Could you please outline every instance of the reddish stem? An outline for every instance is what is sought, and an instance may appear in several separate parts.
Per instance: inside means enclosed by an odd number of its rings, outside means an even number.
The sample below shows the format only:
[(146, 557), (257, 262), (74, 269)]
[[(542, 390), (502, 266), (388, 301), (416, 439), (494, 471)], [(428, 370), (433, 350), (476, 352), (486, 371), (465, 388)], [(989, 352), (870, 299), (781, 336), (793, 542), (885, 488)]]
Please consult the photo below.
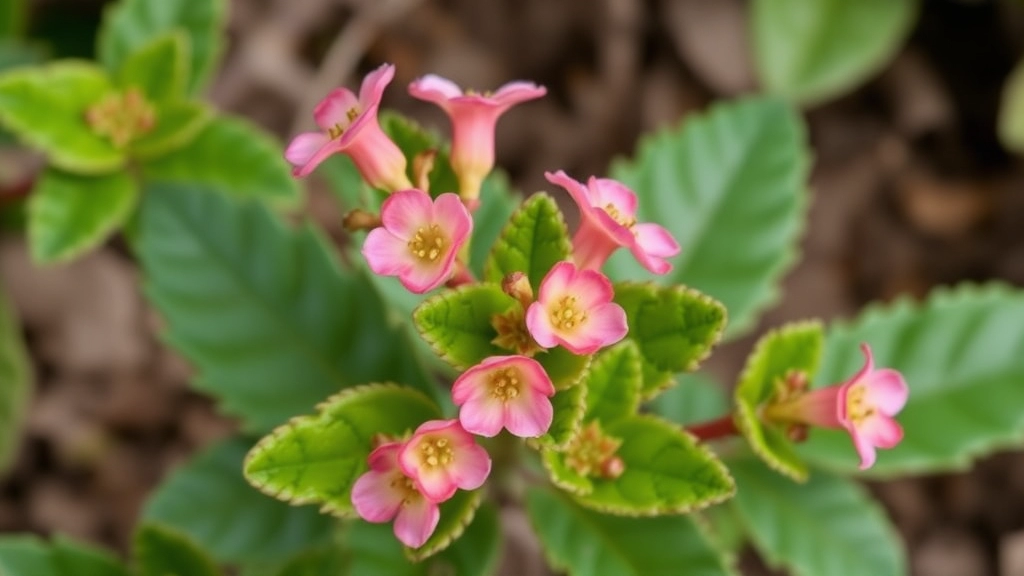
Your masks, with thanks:
[(0, 207), (12, 204), (28, 196), (33, 188), (35, 183), (35, 177), (32, 176), (13, 183), (0, 191)]
[(734, 418), (732, 414), (727, 414), (720, 418), (686, 427), (685, 430), (701, 440), (709, 440), (738, 435), (741, 434), (736, 427)]

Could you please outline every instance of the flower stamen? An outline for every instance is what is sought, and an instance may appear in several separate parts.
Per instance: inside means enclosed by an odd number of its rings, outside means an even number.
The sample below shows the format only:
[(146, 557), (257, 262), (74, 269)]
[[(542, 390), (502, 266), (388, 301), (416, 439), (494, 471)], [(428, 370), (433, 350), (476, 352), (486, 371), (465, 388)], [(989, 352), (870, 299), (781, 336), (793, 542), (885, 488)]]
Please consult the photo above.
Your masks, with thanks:
[(568, 295), (561, 298), (557, 303), (550, 311), (550, 320), (552, 325), (557, 329), (561, 329), (572, 330), (587, 320), (587, 314), (577, 306), (577, 297)]
[(444, 252), (448, 244), (447, 239), (437, 224), (433, 224), (426, 228), (422, 227), (418, 228), (414, 236), (408, 243), (409, 250), (419, 260), (425, 262), (436, 262)]

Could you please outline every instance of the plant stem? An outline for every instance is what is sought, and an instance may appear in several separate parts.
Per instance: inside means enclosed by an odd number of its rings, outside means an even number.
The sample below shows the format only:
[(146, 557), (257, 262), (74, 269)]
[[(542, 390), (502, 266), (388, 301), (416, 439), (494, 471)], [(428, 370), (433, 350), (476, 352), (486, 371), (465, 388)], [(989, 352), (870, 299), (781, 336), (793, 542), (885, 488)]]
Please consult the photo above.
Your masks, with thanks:
[(685, 427), (686, 431), (692, 434), (701, 440), (709, 440), (738, 435), (740, 434), (735, 424), (734, 416), (730, 413), (723, 416), (717, 419)]

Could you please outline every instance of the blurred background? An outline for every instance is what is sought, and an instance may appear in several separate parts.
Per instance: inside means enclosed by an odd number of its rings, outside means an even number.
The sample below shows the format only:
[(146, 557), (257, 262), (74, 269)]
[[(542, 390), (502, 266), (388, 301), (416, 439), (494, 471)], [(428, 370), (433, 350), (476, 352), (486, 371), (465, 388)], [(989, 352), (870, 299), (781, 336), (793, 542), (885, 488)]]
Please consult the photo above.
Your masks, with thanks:
[[(404, 86), (429, 71), (483, 91), (517, 78), (546, 85), (548, 97), (511, 111), (498, 126), (498, 159), (520, 191), (550, 190), (542, 171), (562, 168), (578, 178), (605, 173), (612, 158), (631, 155), (641, 134), (677, 124), (717, 101), (759, 91), (749, 25), (751, 5), (741, 0), (231, 0), (228, 53), (209, 94), (216, 107), (246, 116), (284, 139), (309, 126), (314, 104), (336, 85), (357, 86), (362, 75), (385, 61), (397, 64), (397, 75), (383, 102), (445, 133), (448, 121), (438, 109), (407, 96)], [(803, 259), (785, 277), (784, 296), (762, 319), (760, 330), (789, 319), (850, 317), (868, 301), (923, 295), (936, 285), (995, 278), (1024, 286), (1024, 164), (997, 139), (997, 115), (1006, 79), (1024, 53), (1024, 3), (1010, 1), (924, 0), (901, 48), (862, 84), (844, 94), (804, 108), (813, 157), (810, 220), (802, 241)], [(140, 507), (153, 486), (188, 455), (235, 429), (202, 397), (186, 388), (191, 369), (157, 340), (159, 321), (142, 300), (136, 267), (117, 242), (68, 266), (40, 269), (30, 265), (24, 244), (10, 234), (0, 237), (0, 276), (23, 320), (39, 379), (22, 449), (13, 472), (0, 482), (0, 532), (62, 533), (125, 550)], [(987, 459), (968, 472), (872, 484), (906, 541), (914, 573), (923, 576), (1024, 575), (1024, 454), (1006, 452)], [(91, 56), (103, 0), (33, 0), (28, 30), (58, 57)], [(314, 176), (306, 212), (336, 237), (342, 236), (338, 206)], [(720, 348), (712, 359), (712, 370), (730, 382), (754, 340), (752, 335)], [(39, 159), (11, 148), (0, 148), (0, 173), (31, 174)], [(750, 553), (741, 561), (744, 575), (772, 574)], [(507, 574), (524, 574), (528, 560), (506, 569)], [(534, 549), (517, 531), (515, 546)], [(0, 183), (16, 187), (17, 177)]]

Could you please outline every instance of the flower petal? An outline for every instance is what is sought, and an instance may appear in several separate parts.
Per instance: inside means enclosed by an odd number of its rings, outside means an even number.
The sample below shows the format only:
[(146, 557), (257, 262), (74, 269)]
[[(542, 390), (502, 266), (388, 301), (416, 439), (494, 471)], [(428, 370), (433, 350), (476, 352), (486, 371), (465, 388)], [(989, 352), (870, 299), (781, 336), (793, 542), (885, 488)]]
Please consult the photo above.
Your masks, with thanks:
[(617, 303), (606, 303), (591, 309), (588, 319), (575, 333), (562, 335), (563, 345), (575, 354), (591, 354), (603, 347), (609, 346), (621, 340), (628, 332), (627, 322), (625, 312)]
[(597, 306), (610, 302), (614, 296), (614, 289), (609, 279), (599, 271), (593, 270), (581, 270), (573, 278), (566, 291), (576, 297), (579, 307), (587, 311)]
[(393, 528), (395, 536), (404, 544), (411, 548), (417, 548), (423, 545), (429, 538), (437, 527), (440, 515), (439, 508), (437, 504), (422, 497), (409, 502), (399, 510)]
[(582, 212), (588, 210), (594, 206), (588, 188), (581, 183), (568, 176), (564, 171), (560, 170), (554, 173), (545, 172), (545, 178), (553, 184), (559, 185), (565, 189), (576, 203)]
[(504, 403), (499, 399), (492, 396), (486, 389), (482, 393), (478, 393), (461, 407), (459, 414), (459, 420), (465, 430), (473, 434), (486, 437), (492, 437), (497, 435), (505, 424)]
[(362, 109), (360, 112), (364, 112), (376, 108), (379, 104), (386, 86), (390, 83), (394, 76), (396, 66), (386, 63), (380, 66), (365, 77), (360, 88), (359, 103)]
[(308, 132), (297, 135), (290, 143), (286, 149), (284, 155), (287, 161), (294, 166), (300, 167), (310, 162), (317, 152), (327, 144), (330, 140), (328, 136), (319, 132)]
[(428, 74), (410, 83), (408, 90), (411, 95), (418, 99), (434, 103), (446, 109), (450, 99), (461, 97), (464, 93), (454, 82), (433, 74)]
[(868, 375), (865, 381), (865, 402), (874, 406), (883, 414), (890, 416), (894, 415), (900, 411), (906, 403), (909, 395), (909, 389), (902, 375), (897, 371), (890, 369), (880, 369)]
[[(453, 258), (447, 258), (443, 261), (438, 263), (426, 263), (418, 261), (403, 272), (399, 274), (399, 279), (403, 286), (411, 292), (418, 294), (423, 294), (440, 286), (446, 282), (451, 275), (452, 263)], [(448, 254), (455, 255), (450, 250)]]
[(547, 93), (547, 89), (532, 82), (522, 81), (513, 81), (505, 84), (498, 88), (494, 93), (491, 99), (501, 106), (506, 108), (522, 102), (540, 98)]
[(429, 227), (432, 222), (433, 206), (430, 196), (426, 192), (416, 189), (399, 190), (389, 195), (382, 205), (381, 212), (382, 223), (387, 230), (404, 241), (410, 240), (419, 228)]
[(487, 452), (484, 448), (473, 442), (473, 444), (461, 447), (458, 451), (452, 463), (448, 466), (447, 470), (453, 482), (460, 488), (466, 490), (473, 490), (480, 487), (485, 481), (489, 474), (491, 467), (491, 460)]
[(625, 218), (635, 218), (637, 206), (637, 195), (629, 188), (620, 182), (612, 179), (591, 177), (588, 182), (588, 187), (592, 204), (603, 209), (610, 204)]
[(870, 468), (874, 463), (876, 459), (876, 451), (874, 445), (863, 435), (855, 431), (851, 431), (851, 436), (857, 452), (861, 460), (859, 467), (862, 470)]
[(359, 111), (359, 102), (352, 91), (342, 87), (333, 90), (322, 100), (318, 103), (314, 110), (314, 117), (317, 124), (324, 132), (328, 132), (337, 125), (345, 129), (350, 123), (348, 115), (349, 110), (355, 109)]
[(549, 304), (554, 300), (560, 298), (566, 294), (577, 275), (576, 267), (570, 262), (563, 261), (554, 265), (542, 281), (539, 290), (538, 297), (538, 301), (542, 303)]
[(360, 517), (370, 522), (380, 523), (389, 521), (397, 514), (405, 496), (403, 490), (392, 488), (391, 482), (395, 479), (395, 475), (401, 475), (400, 471), (379, 472), (372, 470), (365, 473), (357, 479), (353, 486), (351, 497), (352, 504)]
[(877, 447), (887, 449), (895, 447), (903, 438), (903, 429), (895, 420), (889, 417), (877, 413), (874, 415), (864, 420), (859, 427), (860, 434), (869, 442)]
[(465, 241), (472, 229), (473, 223), (471, 215), (459, 196), (453, 193), (443, 193), (435, 199), (432, 212), (433, 222), (448, 234), (453, 245), (453, 250), (457, 250)]
[(554, 330), (550, 322), (549, 316), (543, 305), (539, 302), (533, 302), (527, 310), (525, 318), (528, 332), (538, 345), (544, 348), (552, 348), (558, 345)]
[(680, 251), (680, 246), (668, 230), (658, 224), (648, 223), (634, 225), (633, 229), (636, 239), (636, 245), (644, 252), (649, 255), (660, 258), (667, 258), (677, 255)]
[(546, 433), (550, 426), (553, 418), (553, 409), (550, 399), (537, 391), (532, 390), (525, 390), (515, 401), (505, 405), (505, 426), (511, 434), (521, 437), (538, 437)]
[(378, 275), (389, 276), (395, 276), (403, 274), (415, 266), (416, 262), (409, 250), (407, 241), (402, 240), (384, 228), (375, 228), (369, 232), (361, 250), (371, 270)]

